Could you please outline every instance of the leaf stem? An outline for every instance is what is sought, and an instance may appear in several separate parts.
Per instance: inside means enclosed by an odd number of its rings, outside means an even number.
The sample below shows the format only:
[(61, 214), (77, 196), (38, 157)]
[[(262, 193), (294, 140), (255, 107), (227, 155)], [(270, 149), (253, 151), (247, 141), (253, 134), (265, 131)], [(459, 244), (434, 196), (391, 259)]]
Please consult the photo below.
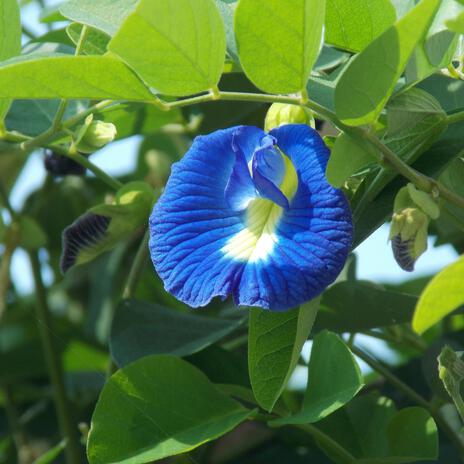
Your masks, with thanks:
[(145, 233), (135, 256), (134, 261), (129, 272), (128, 278), (123, 291), (122, 299), (128, 299), (133, 297), (138, 283), (147, 262), (148, 252), (149, 230), (147, 229)]
[[(53, 131), (57, 132), (60, 128), (62, 120), (68, 105), (68, 100), (63, 99), (61, 101), (54, 118), (51, 128)], [(75, 51), (75, 56), (80, 55), (83, 49), (84, 44), (89, 32), (89, 26), (83, 25), (79, 38)]]
[(52, 319), (46, 296), (46, 291), (41, 274), (41, 268), (37, 252), (30, 251), (29, 257), (33, 275), (35, 287), (36, 301), (36, 315), (45, 358), (47, 363), (51, 382), (53, 386), (54, 401), (61, 433), (67, 440), (66, 448), (67, 462), (71, 464), (80, 464), (82, 461), (82, 454), (77, 434), (77, 429), (72, 419), (64, 382), (61, 360), (53, 342), (51, 327), (52, 327)]
[(452, 429), (451, 427), (438, 410), (434, 407), (425, 399), (400, 379), (387, 368), (367, 353), (355, 346), (351, 346), (351, 351), (358, 357), (371, 367), (375, 371), (383, 376), (388, 381), (412, 401), (427, 410), (440, 428), (448, 437), (458, 451), (464, 463), (464, 442), (459, 433)]
[(344, 464), (352, 464), (356, 463), (357, 459), (349, 452), (338, 443), (325, 433), (313, 425), (311, 424), (303, 424), (294, 426), (304, 431), (312, 436), (316, 441), (316, 442), (336, 455), (340, 459), (336, 461)]
[(85, 167), (90, 171), (97, 177), (105, 183), (111, 188), (115, 190), (119, 190), (123, 185), (122, 183), (108, 174), (93, 163), (85, 156), (81, 155), (80, 153), (69, 151), (65, 151), (63, 150), (62, 154), (67, 157), (75, 161)]

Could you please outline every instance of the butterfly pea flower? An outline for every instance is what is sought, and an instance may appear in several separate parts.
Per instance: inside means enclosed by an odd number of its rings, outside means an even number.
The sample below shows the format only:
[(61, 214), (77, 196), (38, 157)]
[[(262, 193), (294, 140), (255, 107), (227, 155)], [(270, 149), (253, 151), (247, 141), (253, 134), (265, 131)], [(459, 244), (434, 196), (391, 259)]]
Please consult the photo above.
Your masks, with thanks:
[(352, 242), (352, 225), (349, 207), (342, 192), (328, 184), (325, 174), (329, 151), (316, 131), (306, 125), (290, 124), (276, 128), (267, 133), (256, 127), (240, 126), (217, 131), (206, 136), (197, 137), (181, 161), (174, 164), (164, 192), (155, 206), (150, 218), (150, 250), (153, 263), (168, 292), (192, 307), (206, 306), (215, 296), (224, 300), (231, 295), (238, 306), (254, 306), (277, 311), (293, 308), (320, 294), (337, 276), (343, 267)]

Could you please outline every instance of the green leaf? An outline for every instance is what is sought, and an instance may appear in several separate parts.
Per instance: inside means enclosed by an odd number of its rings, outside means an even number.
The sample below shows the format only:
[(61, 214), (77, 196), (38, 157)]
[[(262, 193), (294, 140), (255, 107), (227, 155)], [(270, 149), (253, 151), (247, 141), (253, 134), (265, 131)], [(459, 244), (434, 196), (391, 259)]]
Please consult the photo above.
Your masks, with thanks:
[(120, 29), (109, 44), (109, 50), (117, 55), (138, 73), (145, 82), (159, 93), (176, 96), (184, 96), (215, 88), (220, 78), (225, 61), (226, 41), (224, 27), (221, 17), (213, 0), (146, 0), (141, 0), (136, 9), (125, 21)]
[(66, 18), (60, 13), (59, 9), (59, 5), (55, 5), (48, 7), (44, 7), (41, 12), (39, 18), (40, 22), (43, 23), (47, 24), (57, 22), (66, 21)]
[(138, 0), (98, 0), (98, 3), (94, 0), (71, 0), (62, 4), (60, 8), (61, 14), (70, 20), (94, 27), (112, 36), (116, 33), (127, 16), (134, 10)]
[[(5, 119), (5, 125), (8, 130), (13, 131), (17, 131), (25, 135), (33, 137), (39, 135), (50, 127), (60, 103), (60, 100), (16, 100), (13, 103)], [(71, 100), (68, 104), (64, 115), (64, 119), (69, 118), (86, 109), (87, 105), (87, 101)]]
[(225, 26), (227, 48), (227, 52), (230, 57), (235, 63), (239, 64), (239, 59), (237, 45), (235, 37), (234, 26), (234, 19), (235, 11), (238, 1), (239, 0), (216, 0), (216, 4), (221, 15)]
[[(413, 88), (392, 99), (387, 106), (387, 131), (383, 138), (383, 142), (400, 158), (408, 164), (414, 163), (432, 144), (443, 132), (447, 126), (447, 116), (436, 99), (431, 95), (421, 89)], [(366, 180), (363, 186), (363, 195), (358, 197), (352, 205), (353, 209), (353, 216), (356, 222), (364, 210), (398, 174), (389, 168), (383, 168), (376, 174)]]
[(175, 357), (166, 355), (155, 355), (143, 358), (116, 372), (106, 383), (99, 398), (93, 415), (87, 450), (90, 464), (123, 463), (131, 464), (146, 463), (189, 451), (228, 432), (250, 416), (250, 412), (216, 388), (206, 376), (188, 363)]
[(296, 309), (282, 313), (265, 311), (258, 309), (250, 309), (248, 359), (250, 380), (255, 397), (260, 406), (267, 411), (271, 411), (284, 389), (290, 376), (295, 368), (303, 346), (309, 335), (319, 306), (319, 297)]
[(462, 290), (462, 284), (464, 276), (464, 257), (462, 257), (448, 266), (434, 277), (426, 287), (420, 297), (415, 310), (412, 323), (413, 328), (416, 332), (421, 334), (455, 310), (460, 306), (464, 304), (464, 293)]
[(303, 91), (306, 87), (309, 76), (319, 54), (323, 37), (323, 30), (325, 11), (325, 0), (240, 0), (235, 13), (235, 30), (241, 64), (246, 74), (255, 85), (264, 91), (272, 93), (290, 93)]
[(12, 60), (2, 64), (0, 68), (0, 98), (47, 99), (59, 98), (70, 99), (104, 99), (146, 101), (154, 98), (152, 94), (130, 69), (122, 62), (109, 56), (63, 56), (41, 57), (33, 56), (26, 60)]
[(323, 331), (314, 337), (310, 360), (308, 368), (308, 378), (307, 387), (301, 410), (294, 415), (271, 421), (271, 425), (299, 424), (314, 423), (328, 416), (348, 402), (353, 398), (363, 385), (363, 381), (359, 367), (349, 349), (339, 336), (331, 332)]
[(447, 26), (449, 30), (459, 34), (464, 34), (464, 13), (460, 13), (458, 16), (452, 19), (448, 19), (446, 22), (446, 26)]
[(65, 350), (62, 354), (63, 366), (66, 372), (78, 372), (87, 371), (106, 372), (108, 366), (109, 358), (107, 353), (85, 342), (75, 339), (77, 340), (71, 340), (67, 345)]
[[(0, 23), (2, 26), (0, 29), (0, 62), (1, 62), (19, 54), (21, 50), (21, 37), (22, 33), (19, 6), (17, 0), (2, 0), (0, 3)], [(3, 123), (3, 120), (12, 102), (8, 100), (0, 100), (0, 129)]]
[(110, 350), (113, 358), (119, 366), (123, 366), (146, 355), (157, 354), (170, 354), (182, 357), (198, 352), (227, 336), (239, 327), (244, 320), (228, 320), (204, 317), (182, 312), (135, 300), (125, 300), (120, 303), (113, 321), (110, 340)]
[(36, 250), (43, 247), (47, 244), (47, 237), (45, 233), (36, 220), (31, 217), (25, 215), (21, 215), (19, 219), (19, 235), (18, 244), (22, 247), (27, 250)]
[(395, 9), (389, 0), (328, 0), (327, 5), (326, 20), (325, 24), (326, 28), (325, 37), (326, 42), (342, 49), (354, 52), (358, 52), (362, 50), (396, 21), (396, 13)]
[(117, 129), (117, 139), (125, 138), (135, 134), (150, 135), (155, 133), (165, 125), (182, 122), (182, 114), (179, 109), (175, 109), (168, 111), (164, 111), (153, 105), (147, 105), (139, 103), (126, 103), (108, 107), (101, 111), (95, 113), (95, 119), (114, 124)]
[(417, 297), (407, 294), (388, 290), (378, 285), (369, 282), (357, 281), (346, 281), (335, 284), (325, 291), (322, 297), (320, 310), (314, 327), (315, 331), (327, 329), (337, 332), (357, 332), (404, 323), (410, 321), (417, 301)]
[[(83, 45), (82, 54), (87, 55), (102, 55), (106, 53), (108, 44), (110, 40), (110, 36), (103, 32), (89, 26), (88, 32)], [(78, 23), (71, 23), (66, 29), (67, 34), (74, 44), (77, 45), (82, 32), (83, 25)]]
[(63, 440), (50, 449), (44, 454), (35, 460), (34, 460), (33, 464), (51, 464), (55, 462), (56, 462), (56, 460), (64, 450), (66, 446), (66, 442), (67, 441)]
[(416, 46), (426, 32), (440, 4), (440, 0), (422, 0), (417, 6), (396, 23), (388, 29), (352, 60), (338, 83), (335, 93), (335, 103), (337, 116), (346, 124), (353, 125), (371, 124), (375, 122), (391, 94), (409, 59)]
[(390, 421), (387, 432), (390, 446), (390, 455), (404, 458), (402, 460), (391, 460), (395, 463), (402, 462), (407, 463), (422, 460), (436, 459), (438, 456), (438, 434), (435, 422), (426, 409), (416, 407), (410, 407), (402, 410)]
[(425, 37), (421, 40), (410, 61), (407, 66), (405, 74), (407, 83), (410, 84), (417, 82), (427, 77), (440, 68), (446, 68), (451, 62), (455, 53), (458, 43), (458, 35), (452, 32), (447, 29), (447, 23), (464, 11), (464, 7), (460, 6), (455, 0), (443, 0), (437, 13)]
[(144, 182), (136, 181), (127, 184), (118, 191), (112, 204), (100, 204), (92, 208), (64, 230), (63, 235), (63, 245), (61, 261), (61, 268), (63, 273), (68, 271), (71, 267), (89, 262), (105, 252), (113, 248), (120, 242), (145, 224), (155, 200), (155, 194), (150, 186)]
[[(360, 464), (404, 464), (416, 461), (436, 459), (438, 452), (438, 436), (435, 424), (429, 413), (424, 409), (415, 407), (407, 408), (397, 412), (394, 404), (390, 399), (370, 393), (355, 398), (343, 408), (322, 421), (317, 426), (353, 455)], [(319, 443), (326, 453), (338, 463), (346, 462), (336, 458), (324, 444)]]
[(326, 171), (327, 179), (331, 185), (338, 188), (342, 186), (347, 178), (354, 174), (374, 161), (374, 159), (370, 153), (370, 148), (368, 144), (361, 139), (357, 139), (346, 134), (342, 134), (337, 138), (328, 162)]

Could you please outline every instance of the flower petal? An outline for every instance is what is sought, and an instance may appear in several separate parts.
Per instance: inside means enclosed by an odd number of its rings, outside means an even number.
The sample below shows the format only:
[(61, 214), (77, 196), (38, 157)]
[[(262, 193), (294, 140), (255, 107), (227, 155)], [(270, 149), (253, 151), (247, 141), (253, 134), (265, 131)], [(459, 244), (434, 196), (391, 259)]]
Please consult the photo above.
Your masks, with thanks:
[(292, 161), (298, 175), (298, 188), (292, 196), (289, 209), (285, 210), (267, 198), (253, 199), (244, 213), (232, 209), (226, 199), (225, 191), (236, 164), (236, 153), (238, 147), (249, 162), (251, 158), (248, 154), (255, 151), (271, 138), (258, 128), (239, 127), (216, 132), (205, 137), (198, 137), (182, 160), (174, 166), (164, 193), (156, 205), (150, 219), (150, 249), (153, 262), (168, 291), (184, 302), (194, 307), (206, 305), (215, 296), (226, 297), (232, 293), (237, 304), (257, 306), (275, 310), (287, 309), (302, 303), (321, 293), (326, 286), (333, 281), (342, 268), (351, 244), (351, 217), (347, 203), (342, 193), (329, 185), (325, 178), (325, 167), (328, 157), (328, 151), (318, 134), (307, 126), (282, 126), (271, 132), (283, 153)]
[(234, 298), (237, 304), (281, 310), (296, 306), (317, 296), (336, 278), (345, 263), (352, 242), (352, 227), (350, 210), (343, 193), (328, 184), (325, 174), (329, 151), (316, 131), (304, 125), (287, 125), (271, 131), (279, 147), (291, 160), (298, 174), (298, 188), (291, 202), (290, 206), (267, 232), (268, 237), (261, 245), (269, 251), (261, 260), (248, 259), (240, 281), (234, 292)]
[(236, 159), (232, 172), (226, 186), (224, 194), (228, 205), (233, 211), (243, 211), (253, 199), (258, 196), (243, 152), (240, 150), (235, 153)]

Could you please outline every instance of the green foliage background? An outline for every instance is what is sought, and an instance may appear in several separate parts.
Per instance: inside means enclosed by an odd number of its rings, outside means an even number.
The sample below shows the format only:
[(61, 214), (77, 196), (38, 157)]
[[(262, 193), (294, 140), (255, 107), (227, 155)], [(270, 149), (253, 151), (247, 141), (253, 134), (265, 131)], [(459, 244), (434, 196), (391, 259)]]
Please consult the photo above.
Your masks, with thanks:
[[(41, 0), (0, 0), (0, 347), (0, 463), (151, 463), (331, 463), (393, 464), (430, 461), (450, 464), (464, 462), (464, 408), (461, 385), (464, 374), (463, 351), (464, 257), (431, 278), (409, 280), (393, 287), (357, 279), (355, 256), (350, 257), (340, 277), (318, 298), (284, 314), (233, 308), (231, 301), (214, 302), (195, 314), (168, 294), (147, 260), (147, 217), (168, 178), (171, 164), (182, 157), (195, 136), (237, 124), (262, 126), (270, 103), (302, 106), (319, 120), (331, 151), (327, 179), (345, 191), (353, 211), (356, 247), (392, 217), (396, 193), (409, 181), (439, 207), (441, 215), (428, 226), (437, 244), (450, 244), (460, 254), (464, 252), (464, 3), (455, 0), (71, 0), (53, 5)], [(91, 118), (116, 125), (118, 139), (142, 135), (135, 171), (116, 180), (78, 151)], [(11, 190), (32, 152), (49, 149), (83, 166), (95, 176), (47, 178), (18, 211), (11, 207)], [(89, 211), (112, 218), (108, 236), (79, 255), (76, 265), (63, 276), (59, 268), (62, 230)], [(27, 252), (34, 277), (35, 294), (22, 295), (10, 279), (11, 256), (19, 247)], [(21, 23), (21, 8), (35, 1), (48, 32), (38, 37)], [(386, 342), (396, 356), (385, 364), (367, 352), (359, 341), (359, 334)], [(288, 383), (296, 369), (309, 373), (304, 392)], [(312, 347), (309, 360), (300, 353), (308, 339)], [(46, 265), (53, 276), (46, 287), (42, 272)], [(437, 357), (446, 344), (454, 349), (441, 355), (439, 371)], [(359, 359), (371, 368), (362, 376)]]

